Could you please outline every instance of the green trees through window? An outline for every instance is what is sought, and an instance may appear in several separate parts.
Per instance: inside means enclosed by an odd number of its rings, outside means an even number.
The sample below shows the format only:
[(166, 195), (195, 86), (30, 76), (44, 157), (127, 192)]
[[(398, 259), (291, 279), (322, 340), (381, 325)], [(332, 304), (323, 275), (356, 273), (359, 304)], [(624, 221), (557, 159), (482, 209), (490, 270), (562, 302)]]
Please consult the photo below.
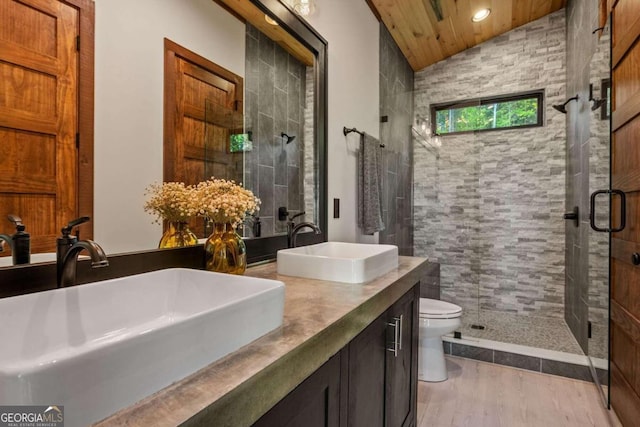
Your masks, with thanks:
[(462, 132), (478, 131), (538, 126), (542, 126), (542, 113), (543, 95), (542, 91), (523, 93), (505, 96), (462, 101), (432, 106), (432, 114), (434, 126), (433, 132), (440, 135)]

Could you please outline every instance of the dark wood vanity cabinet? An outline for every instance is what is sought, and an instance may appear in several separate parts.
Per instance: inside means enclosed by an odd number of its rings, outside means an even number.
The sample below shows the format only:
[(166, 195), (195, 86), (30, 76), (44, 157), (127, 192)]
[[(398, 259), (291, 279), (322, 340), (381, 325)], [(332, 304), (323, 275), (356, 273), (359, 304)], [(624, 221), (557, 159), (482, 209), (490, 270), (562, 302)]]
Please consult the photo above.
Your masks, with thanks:
[(348, 383), (347, 427), (400, 427), (416, 425), (417, 379), (418, 319), (419, 287), (414, 287), (349, 343)]
[(285, 426), (290, 427), (329, 426), (352, 427), (407, 427), (416, 425), (418, 326), (419, 285), (416, 285), (366, 328), (348, 344), (261, 418), (255, 425), (263, 427)]

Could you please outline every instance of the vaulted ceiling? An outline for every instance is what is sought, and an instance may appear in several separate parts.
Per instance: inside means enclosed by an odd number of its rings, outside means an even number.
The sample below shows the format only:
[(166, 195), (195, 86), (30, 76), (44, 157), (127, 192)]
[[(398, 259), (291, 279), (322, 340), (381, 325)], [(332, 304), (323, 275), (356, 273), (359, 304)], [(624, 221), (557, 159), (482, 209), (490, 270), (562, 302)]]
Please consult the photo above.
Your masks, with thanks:
[[(385, 25), (398, 45), (414, 71), (418, 71), (441, 60), (474, 46), (517, 27), (538, 19), (565, 7), (567, 0), (366, 0), (374, 13)], [(471, 17), (481, 8), (489, 8), (492, 13), (482, 22), (472, 22)]]

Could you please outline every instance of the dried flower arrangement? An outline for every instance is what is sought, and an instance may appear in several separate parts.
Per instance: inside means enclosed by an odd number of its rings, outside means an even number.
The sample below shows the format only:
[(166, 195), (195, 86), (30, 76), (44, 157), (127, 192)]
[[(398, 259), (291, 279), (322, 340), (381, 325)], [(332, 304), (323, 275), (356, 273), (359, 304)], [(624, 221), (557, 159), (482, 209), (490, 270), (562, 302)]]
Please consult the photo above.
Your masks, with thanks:
[(259, 210), (260, 200), (250, 191), (232, 181), (212, 178), (210, 180), (204, 181), (196, 185), (186, 185), (181, 182), (167, 182), (160, 184), (153, 184), (147, 187), (145, 194), (150, 197), (144, 205), (145, 211), (156, 216), (155, 222), (159, 223), (163, 220), (174, 222), (188, 222), (191, 217), (198, 216), (206, 217), (216, 223), (230, 223), (234, 228), (242, 222), (247, 214), (252, 214)]
[(196, 190), (194, 186), (188, 186), (181, 182), (166, 182), (161, 184), (153, 184), (146, 188), (145, 195), (150, 196), (144, 205), (144, 209), (147, 213), (157, 216), (154, 222), (159, 223), (163, 220), (174, 222), (187, 222), (198, 213), (199, 207), (195, 193)]
[(244, 219), (247, 214), (253, 214), (259, 210), (259, 206), (261, 202), (250, 190), (243, 188), (241, 184), (237, 184), (232, 180), (216, 179), (212, 177), (210, 180), (200, 182), (195, 188), (195, 196), (199, 208), (198, 215), (206, 217), (216, 223), (230, 223), (235, 229)]

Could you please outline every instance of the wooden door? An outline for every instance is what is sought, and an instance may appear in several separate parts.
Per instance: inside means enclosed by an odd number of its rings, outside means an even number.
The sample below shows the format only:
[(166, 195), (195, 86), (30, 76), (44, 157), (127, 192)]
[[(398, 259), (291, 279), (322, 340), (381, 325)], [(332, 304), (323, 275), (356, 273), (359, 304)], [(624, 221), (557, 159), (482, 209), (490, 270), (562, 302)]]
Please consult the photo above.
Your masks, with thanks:
[(15, 214), (21, 217), (32, 237), (32, 252), (47, 252), (55, 250), (55, 239), (62, 226), (78, 215), (78, 153), (76, 145), (78, 130), (78, 57), (79, 10), (64, 2), (53, 0), (0, 0), (0, 233), (12, 234), (15, 230), (6, 219), (7, 214)]
[(231, 179), (242, 182), (242, 153), (231, 153), (229, 149), (230, 137), (232, 133), (241, 133), (243, 122), (242, 108), (243, 86), (243, 79), (227, 70), (170, 41), (165, 39), (165, 120), (164, 181), (177, 181), (193, 184), (209, 178), (211, 174), (217, 178)]
[[(610, 325), (611, 347), (611, 379), (610, 394), (612, 406), (625, 426), (635, 426), (640, 418), (640, 264), (640, 196), (640, 2), (633, 0), (618, 0), (613, 8), (612, 69), (612, 187), (626, 192), (626, 227), (622, 232), (612, 233), (611, 272), (611, 320)], [(621, 202), (617, 197), (612, 204), (612, 220), (615, 228), (621, 213)]]

